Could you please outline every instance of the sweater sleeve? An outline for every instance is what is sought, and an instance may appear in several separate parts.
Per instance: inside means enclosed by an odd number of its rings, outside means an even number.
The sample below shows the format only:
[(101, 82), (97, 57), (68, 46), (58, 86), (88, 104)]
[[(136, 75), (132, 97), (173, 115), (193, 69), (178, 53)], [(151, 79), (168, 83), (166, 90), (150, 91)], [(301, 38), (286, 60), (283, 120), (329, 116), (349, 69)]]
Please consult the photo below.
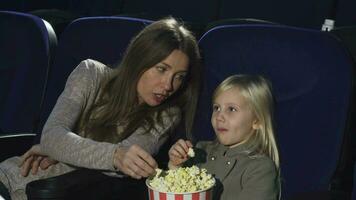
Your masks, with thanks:
[(133, 134), (119, 144), (122, 147), (129, 147), (134, 144), (138, 145), (152, 155), (155, 155), (159, 149), (169, 137), (168, 133), (174, 129), (179, 123), (181, 119), (180, 110), (176, 107), (165, 110), (162, 114), (163, 122), (161, 125), (157, 124), (155, 126), (150, 132), (146, 133), (146, 131), (142, 128), (137, 129)]
[(278, 199), (279, 193), (279, 189), (277, 171), (275, 166), (272, 160), (268, 158), (263, 158), (261, 159), (256, 159), (246, 170), (242, 178), (242, 185), (243, 187), (236, 199), (243, 200), (258, 200), (262, 199), (267, 200), (274, 200)]
[(114, 144), (103, 142), (97, 142), (87, 138), (84, 138), (72, 132), (77, 121), (85, 106), (87, 97), (94, 88), (97, 80), (97, 70), (100, 70), (100, 66), (96, 66), (96, 63), (91, 60), (86, 60), (81, 62), (70, 75), (68, 79), (64, 90), (60, 96), (46, 123), (41, 136), (41, 150), (47, 155), (59, 161), (79, 167), (103, 170), (114, 170), (113, 165), (113, 158), (114, 152), (117, 146)]

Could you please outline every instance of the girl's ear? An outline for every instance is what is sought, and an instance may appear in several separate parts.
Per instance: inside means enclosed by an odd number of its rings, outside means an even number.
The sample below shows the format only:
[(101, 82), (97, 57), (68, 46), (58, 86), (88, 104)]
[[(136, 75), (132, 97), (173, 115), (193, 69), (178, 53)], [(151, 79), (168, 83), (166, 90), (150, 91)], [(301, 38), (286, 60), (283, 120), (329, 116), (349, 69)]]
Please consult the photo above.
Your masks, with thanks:
[(258, 120), (256, 118), (253, 122), (252, 127), (255, 131), (256, 130), (260, 129), (260, 124)]

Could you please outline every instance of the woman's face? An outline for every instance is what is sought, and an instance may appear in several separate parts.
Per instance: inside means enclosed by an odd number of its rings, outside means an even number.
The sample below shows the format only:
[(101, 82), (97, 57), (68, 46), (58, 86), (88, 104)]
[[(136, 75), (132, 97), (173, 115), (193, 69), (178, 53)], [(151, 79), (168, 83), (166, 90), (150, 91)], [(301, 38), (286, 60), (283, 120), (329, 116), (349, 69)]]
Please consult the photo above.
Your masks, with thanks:
[(179, 50), (174, 50), (170, 55), (163, 60), (157, 64), (153, 66), (143, 73), (138, 82), (137, 86), (138, 100), (140, 104), (145, 103), (150, 106), (155, 106), (159, 105), (169, 97), (177, 91), (183, 82), (188, 72), (189, 64), (189, 59), (186, 54)]
[(237, 146), (239, 144), (245, 141), (259, 126), (257, 120), (246, 99), (240, 92), (239, 88), (235, 87), (221, 92), (216, 98), (213, 103), (213, 113), (211, 118), (211, 122), (217, 137), (221, 144), (231, 147)]

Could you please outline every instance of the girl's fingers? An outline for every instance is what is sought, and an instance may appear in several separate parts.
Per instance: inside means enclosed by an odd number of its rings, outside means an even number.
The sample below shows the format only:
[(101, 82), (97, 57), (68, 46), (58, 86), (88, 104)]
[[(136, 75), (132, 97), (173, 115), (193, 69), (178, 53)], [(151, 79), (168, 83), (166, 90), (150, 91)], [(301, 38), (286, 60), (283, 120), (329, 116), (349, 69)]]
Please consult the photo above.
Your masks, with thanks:
[(189, 147), (186, 142), (187, 141), (181, 139), (177, 141), (177, 145), (178, 143), (180, 147), (183, 148), (184, 151), (187, 152), (188, 152)]
[(186, 156), (187, 152), (186, 150), (185, 152), (184, 145), (180, 142), (178, 141), (177, 143), (172, 146), (171, 150), (174, 151), (178, 152), (180, 155), (180, 157), (184, 158)]
[(188, 149), (191, 148), (193, 148), (193, 144), (188, 140), (186, 140), (186, 143), (188, 147)]

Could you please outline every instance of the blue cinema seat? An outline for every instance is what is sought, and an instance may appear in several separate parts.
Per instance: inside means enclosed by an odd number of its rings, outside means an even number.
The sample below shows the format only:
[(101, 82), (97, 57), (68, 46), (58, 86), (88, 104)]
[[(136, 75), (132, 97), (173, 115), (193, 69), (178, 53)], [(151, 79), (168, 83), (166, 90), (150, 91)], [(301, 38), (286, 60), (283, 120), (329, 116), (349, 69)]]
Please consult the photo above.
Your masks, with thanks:
[(214, 133), (210, 125), (211, 107), (211, 100), (212, 92), (221, 81), (232, 74), (261, 74), (271, 80), (276, 101), (275, 123), (281, 158), (282, 199), (341, 199), (346, 196), (350, 197), (350, 185), (343, 186), (346, 177), (351, 175), (350, 168), (350, 124), (354, 118), (354, 113), (350, 113), (353, 94), (353, 84), (354, 78), (351, 58), (338, 40), (324, 32), (272, 24), (247, 24), (243, 25), (225, 25), (218, 26), (206, 32), (199, 41), (205, 65), (204, 80), (204, 85), (199, 104), (198, 113), (195, 125), (196, 140), (210, 140), (214, 138)]
[(57, 42), (56, 36), (50, 24), (35, 16), (23, 13), (6, 11), (0, 11), (0, 110), (0, 161), (8, 157), (15, 155), (19, 155), (31, 145), (35, 134), (37, 132), (39, 116), (43, 100), (51, 57), (56, 46)]
[(330, 31), (333, 34), (342, 41), (342, 42), (348, 49), (354, 60), (356, 63), (356, 26), (347, 26), (343, 27), (338, 27)]
[[(353, 58), (356, 67), (356, 26), (346, 26), (344, 27), (338, 27), (332, 30), (331, 29), (331, 33), (337, 37), (344, 45), (349, 51), (350, 54)], [(354, 170), (356, 167), (355, 163), (356, 157), (356, 131), (353, 132), (355, 133), (351, 135), (351, 140), (352, 146), (351, 144), (351, 149), (353, 156), (353, 162), (355, 166)], [(354, 171), (353, 178), (353, 189), (352, 200), (356, 200), (356, 174)], [(352, 126), (353, 130), (356, 130), (356, 123), (353, 123)], [(354, 106), (353, 109), (356, 110), (356, 106)]]
[[(40, 128), (42, 128), (55, 104), (57, 99), (63, 90), (68, 76), (72, 71), (82, 60), (90, 58), (111, 66), (119, 62), (131, 39), (134, 36), (147, 25), (153, 21), (141, 19), (125, 17), (88, 17), (78, 19), (69, 24), (60, 37), (54, 62), (50, 72), (46, 96), (45, 97), (43, 111), (41, 115)], [(31, 182), (27, 185), (26, 192), (29, 199), (111, 199), (121, 195), (126, 192), (132, 194), (137, 189), (143, 185), (140, 181), (128, 180), (124, 180), (107, 176), (98, 171), (86, 170), (76, 170), (76, 171), (56, 177)], [(136, 195), (145, 195), (143, 192)]]
[(271, 1), (266, 1), (252, 0), (248, 1), (236, 0), (224, 0), (220, 2), (219, 11), (219, 19), (238, 18), (253, 18), (276, 22), (282, 24), (286, 24), (292, 26), (315, 28), (319, 29), (324, 19), (323, 17), (327, 14), (329, 3), (316, 3), (316, 0), (306, 1), (285, 1), (281, 0)]
[(56, 53), (55, 59), (49, 75), (48, 87), (48, 91), (45, 97), (43, 112), (41, 113), (40, 124), (40, 130), (42, 129), (61, 92), (63, 91), (67, 78), (74, 68), (83, 60), (90, 58), (111, 66), (119, 62), (123, 53), (132, 37), (137, 33), (145, 26), (152, 22), (148, 20), (124, 17), (88, 17), (78, 19), (69, 24), (61, 36)]

